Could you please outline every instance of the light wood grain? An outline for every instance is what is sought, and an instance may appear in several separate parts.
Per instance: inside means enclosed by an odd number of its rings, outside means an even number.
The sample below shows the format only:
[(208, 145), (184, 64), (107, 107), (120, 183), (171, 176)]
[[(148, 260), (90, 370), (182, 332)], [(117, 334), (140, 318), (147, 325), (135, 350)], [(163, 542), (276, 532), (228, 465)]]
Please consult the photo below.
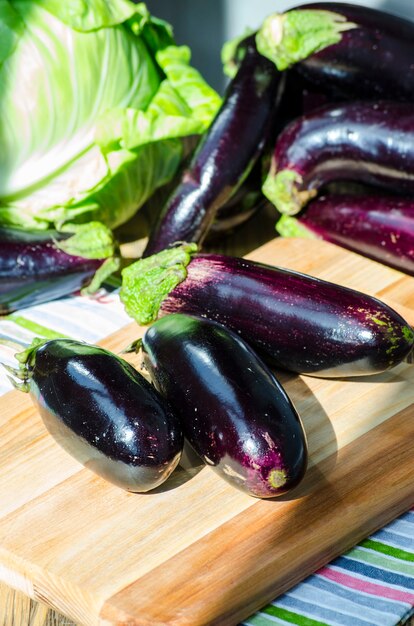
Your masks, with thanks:
[[(303, 484), (292, 497), (276, 501), (258, 501), (228, 486), (207, 467), (180, 468), (156, 494), (128, 494), (96, 477), (66, 454), (49, 436), (28, 397), (13, 391), (0, 399), (0, 580), (68, 616), (79, 624), (91, 625), (112, 623), (189, 625), (233, 624), (409, 507), (414, 499), (411, 445), (414, 433), (414, 367), (403, 364), (383, 374), (354, 380), (329, 380), (280, 374), (286, 388), (302, 416), (310, 447), (310, 469)], [(414, 279), (320, 241), (312, 252), (308, 241), (305, 255), (302, 241), (277, 239), (250, 256), (262, 262), (289, 267), (387, 298), (414, 323)], [(133, 323), (101, 342), (117, 352), (144, 332)]]

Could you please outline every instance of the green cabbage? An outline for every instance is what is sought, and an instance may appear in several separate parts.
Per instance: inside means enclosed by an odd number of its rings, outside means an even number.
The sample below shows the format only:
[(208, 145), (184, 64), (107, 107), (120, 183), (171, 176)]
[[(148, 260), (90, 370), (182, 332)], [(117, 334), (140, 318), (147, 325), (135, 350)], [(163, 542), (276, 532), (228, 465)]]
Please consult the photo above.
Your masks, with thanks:
[(190, 52), (186, 46), (176, 47), (169, 24), (150, 16), (144, 3), (136, 5), (128, 0), (0, 0), (0, 223), (39, 228), (98, 220), (113, 228), (127, 221), (158, 187), (170, 181), (182, 160), (184, 136), (201, 134), (209, 125), (220, 104), (220, 99), (190, 64)]

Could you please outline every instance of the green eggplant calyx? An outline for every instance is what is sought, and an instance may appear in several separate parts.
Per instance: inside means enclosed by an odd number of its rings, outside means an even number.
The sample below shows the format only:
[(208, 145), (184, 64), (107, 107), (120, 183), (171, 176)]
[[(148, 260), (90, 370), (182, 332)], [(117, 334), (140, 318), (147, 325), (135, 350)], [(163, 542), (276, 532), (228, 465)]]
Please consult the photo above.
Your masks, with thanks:
[(120, 257), (108, 257), (104, 262), (97, 270), (91, 280), (90, 283), (81, 290), (81, 294), (86, 296), (91, 295), (97, 292), (104, 282), (113, 274), (119, 270), (120, 266)]
[(343, 15), (327, 10), (297, 9), (282, 14), (278, 13), (272, 14), (266, 18), (256, 35), (256, 43), (258, 51), (264, 56), (274, 62), (278, 70), (282, 71), (329, 46), (340, 42), (343, 32), (358, 27), (354, 23), (348, 22)]
[(265, 196), (269, 199), (279, 212), (283, 214), (294, 215), (300, 212), (307, 202), (317, 194), (317, 190), (300, 190), (303, 180), (301, 176), (298, 172), (292, 170), (286, 169), (275, 172), (271, 169), (263, 184), (262, 191)]
[(103, 224), (97, 221), (93, 221), (86, 224), (75, 225), (73, 224), (68, 224), (62, 227), (62, 232), (66, 232), (73, 233), (68, 238), (61, 241), (56, 241), (56, 246), (68, 254), (73, 256), (77, 256), (89, 259), (106, 259), (114, 256), (117, 252), (118, 247), (115, 241), (112, 231)]
[(304, 225), (296, 218), (289, 215), (283, 214), (280, 218), (276, 224), (276, 229), (279, 234), (283, 237), (288, 238), (301, 238), (316, 239), (317, 237), (311, 230)]
[(183, 243), (175, 247), (169, 248), (149, 257), (139, 260), (122, 270), (122, 284), (120, 292), (120, 298), (124, 305), (126, 312), (141, 325), (148, 324), (157, 318), (162, 303), (172, 290), (187, 277), (187, 267), (199, 247), (194, 243)]
[(16, 368), (3, 364), (4, 369), (8, 372), (8, 379), (16, 389), (25, 392), (29, 392), (29, 383), (35, 362), (36, 354), (39, 348), (48, 343), (49, 339), (34, 338), (31, 344), (23, 350), (15, 354), (15, 357), (18, 362), (18, 367)]

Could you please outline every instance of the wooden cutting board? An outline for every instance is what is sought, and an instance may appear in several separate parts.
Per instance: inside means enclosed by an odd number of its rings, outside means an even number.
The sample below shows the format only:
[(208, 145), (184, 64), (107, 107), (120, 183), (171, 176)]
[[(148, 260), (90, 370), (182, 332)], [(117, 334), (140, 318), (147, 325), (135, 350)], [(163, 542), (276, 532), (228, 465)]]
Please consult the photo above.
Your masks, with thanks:
[[(414, 438), (414, 365), (402, 364), (389, 372), (364, 379), (328, 380), (283, 374), (281, 379), (302, 416), (310, 448), (310, 467), (304, 482), (290, 495), (275, 501), (259, 501), (243, 494), (219, 479), (210, 468), (193, 465), (190, 458), (157, 493), (128, 494), (95, 476), (70, 457), (51, 439), (27, 396), (15, 390), (0, 398), (0, 580), (61, 612), (79, 624), (173, 625), (177, 626), (234, 625), (303, 578), (409, 508), (414, 499), (412, 442)], [(249, 256), (262, 262), (293, 268), (373, 294), (392, 304), (414, 325), (414, 279), (322, 242), (275, 239)], [(144, 332), (132, 323), (101, 343), (116, 352)]]

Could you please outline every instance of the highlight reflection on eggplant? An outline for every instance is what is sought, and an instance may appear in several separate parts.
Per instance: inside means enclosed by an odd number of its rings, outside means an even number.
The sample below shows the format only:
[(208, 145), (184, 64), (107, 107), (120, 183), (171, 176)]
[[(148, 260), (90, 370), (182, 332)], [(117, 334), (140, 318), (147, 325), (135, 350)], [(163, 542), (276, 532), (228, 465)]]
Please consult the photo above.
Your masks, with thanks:
[(29, 393), (49, 432), (64, 449), (81, 463), (105, 479), (126, 490), (134, 492), (146, 492), (162, 484), (168, 477), (179, 462), (183, 444), (181, 426), (169, 407), (148, 381), (123, 359), (100, 347), (69, 339), (57, 339), (48, 341), (37, 340), (26, 350), (16, 356), (21, 364), (20, 371), (11, 370), (12, 374), (23, 382), (12, 379), (15, 386)]
[(174, 314), (156, 321), (146, 332), (140, 344), (144, 355), (144, 363), (154, 383), (181, 421), (185, 437), (204, 462), (229, 483), (250, 495), (261, 498), (270, 498), (287, 492), (299, 483), (305, 473), (307, 461), (307, 449), (305, 435), (298, 415), (286, 392), (268, 368), (248, 345), (233, 332), (213, 321), (181, 314)]

